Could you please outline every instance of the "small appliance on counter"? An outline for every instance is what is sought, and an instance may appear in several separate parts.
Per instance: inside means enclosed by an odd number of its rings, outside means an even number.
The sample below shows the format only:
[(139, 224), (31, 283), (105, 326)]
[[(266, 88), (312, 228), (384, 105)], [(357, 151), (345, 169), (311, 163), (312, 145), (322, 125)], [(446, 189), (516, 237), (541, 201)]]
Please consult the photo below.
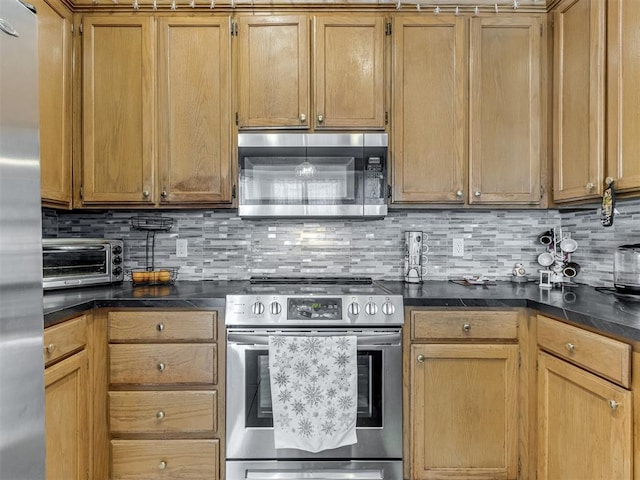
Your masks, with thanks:
[(631, 294), (635, 295), (640, 294), (640, 244), (619, 245), (614, 254), (614, 286), (617, 292), (625, 294)]
[(405, 244), (406, 248), (405, 252), (404, 269), (404, 278), (406, 283), (422, 283), (422, 277), (425, 272), (426, 257), (423, 252), (426, 247), (425, 240), (425, 235), (419, 231), (407, 231), (405, 234)]

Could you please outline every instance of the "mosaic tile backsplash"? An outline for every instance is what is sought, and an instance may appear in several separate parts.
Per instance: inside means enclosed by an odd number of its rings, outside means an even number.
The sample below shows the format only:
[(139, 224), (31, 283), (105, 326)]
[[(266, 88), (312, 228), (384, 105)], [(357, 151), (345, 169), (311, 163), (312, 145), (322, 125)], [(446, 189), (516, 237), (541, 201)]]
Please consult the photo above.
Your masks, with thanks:
[[(640, 242), (640, 201), (618, 203), (619, 214), (611, 228), (601, 227), (597, 209), (566, 213), (555, 210), (394, 210), (383, 220), (250, 220), (238, 218), (234, 211), (191, 210), (162, 212), (162, 216), (171, 217), (174, 223), (170, 231), (156, 233), (155, 266), (179, 267), (178, 280), (236, 280), (258, 275), (303, 276), (369, 276), (375, 279), (402, 280), (405, 250), (404, 232), (410, 230), (423, 231), (426, 237), (424, 278), (438, 280), (458, 279), (466, 275), (484, 275), (495, 280), (509, 280), (514, 263), (522, 263), (530, 277), (538, 277), (537, 256), (545, 250), (536, 240), (542, 231), (562, 226), (580, 245), (571, 258), (583, 267), (575, 281), (593, 285), (612, 285), (613, 251), (619, 244)], [(146, 267), (145, 249), (146, 232), (131, 228), (131, 217), (142, 215), (160, 216), (160, 212), (121, 211), (89, 212), (66, 212), (43, 208), (43, 233), (45, 237), (93, 237), (122, 238), (125, 242), (125, 269)], [(176, 242), (177, 238), (188, 240), (188, 258), (176, 258)], [(464, 257), (452, 257), (453, 238), (464, 238)]]

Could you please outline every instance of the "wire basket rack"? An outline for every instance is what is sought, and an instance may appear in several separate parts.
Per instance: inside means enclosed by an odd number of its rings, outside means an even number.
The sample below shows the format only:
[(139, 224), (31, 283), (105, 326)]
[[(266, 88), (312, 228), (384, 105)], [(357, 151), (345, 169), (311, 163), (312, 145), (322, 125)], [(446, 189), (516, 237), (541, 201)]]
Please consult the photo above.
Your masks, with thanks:
[(134, 269), (130, 272), (133, 285), (162, 285), (173, 284), (177, 277), (178, 268), (173, 267), (169, 268), (168, 267), (156, 268), (155, 261), (155, 246), (156, 234), (159, 232), (168, 232), (173, 226), (174, 222), (173, 218), (160, 216), (136, 216), (130, 218), (132, 227), (137, 230), (146, 231), (145, 256), (145, 263), (146, 267), (143, 269)]

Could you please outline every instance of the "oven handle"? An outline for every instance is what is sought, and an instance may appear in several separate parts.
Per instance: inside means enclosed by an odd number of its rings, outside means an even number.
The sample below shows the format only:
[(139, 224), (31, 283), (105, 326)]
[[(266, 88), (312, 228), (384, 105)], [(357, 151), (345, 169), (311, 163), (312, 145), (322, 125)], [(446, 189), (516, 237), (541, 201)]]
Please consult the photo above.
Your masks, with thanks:
[(366, 331), (360, 330), (356, 331), (344, 330), (324, 330), (320, 331), (316, 330), (227, 330), (227, 344), (252, 345), (269, 345), (269, 335), (286, 336), (316, 336), (320, 337), (333, 336), (356, 336), (358, 346), (392, 345), (401, 346), (402, 335), (400, 330), (382, 331)]
[(323, 471), (292, 470), (282, 471), (259, 471), (247, 470), (245, 479), (250, 480), (301, 480), (306, 479), (329, 480), (381, 480), (384, 478), (381, 470), (365, 470), (357, 471), (351, 470), (337, 471), (339, 470)]
[(101, 245), (97, 246), (93, 245), (84, 245), (80, 246), (43, 246), (43, 251), (74, 251), (95, 250), (105, 250), (105, 247)]

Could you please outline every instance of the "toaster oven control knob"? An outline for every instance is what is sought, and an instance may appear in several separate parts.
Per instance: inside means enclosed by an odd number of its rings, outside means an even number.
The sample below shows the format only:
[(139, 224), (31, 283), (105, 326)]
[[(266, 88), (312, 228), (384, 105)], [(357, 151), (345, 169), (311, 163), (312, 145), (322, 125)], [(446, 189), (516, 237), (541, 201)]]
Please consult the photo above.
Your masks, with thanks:
[(276, 301), (275, 301), (270, 304), (270, 313), (273, 315), (277, 315), (281, 313), (282, 309), (282, 308), (281, 304)]
[(114, 265), (118, 265), (122, 263), (122, 258), (119, 256), (117, 256), (113, 258), (113, 263)]
[(117, 246), (114, 246), (112, 251), (114, 255), (118, 255), (122, 253), (122, 247), (119, 245), (115, 245)]
[(115, 267), (113, 270), (113, 275), (117, 276), (121, 275), (122, 271), (121, 267)]
[(255, 315), (260, 315), (264, 313), (265, 308), (264, 304), (258, 301), (259, 302), (255, 302), (252, 306), (252, 313)]
[(360, 313), (360, 306), (357, 302), (353, 302), (349, 304), (348, 309), (348, 313), (353, 316), (358, 316)]
[(368, 302), (365, 306), (365, 312), (369, 315), (374, 315), (377, 313), (378, 309), (377, 305), (373, 302)]
[(382, 304), (381, 308), (384, 315), (390, 315), (394, 314), (395, 310), (395, 306), (390, 302), (386, 302)]

